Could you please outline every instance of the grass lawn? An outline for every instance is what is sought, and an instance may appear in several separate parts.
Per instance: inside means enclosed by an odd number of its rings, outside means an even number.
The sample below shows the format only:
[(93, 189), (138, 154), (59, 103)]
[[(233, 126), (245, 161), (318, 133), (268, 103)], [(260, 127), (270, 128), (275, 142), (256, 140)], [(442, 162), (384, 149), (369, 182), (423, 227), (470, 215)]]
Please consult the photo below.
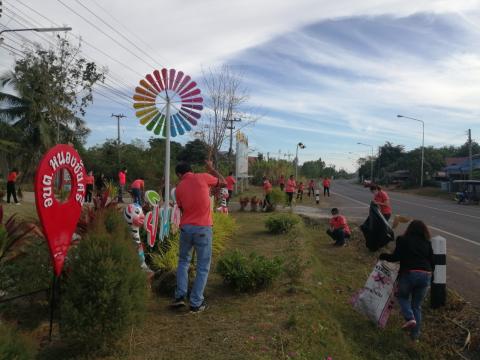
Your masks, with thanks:
[[(194, 315), (170, 310), (168, 306), (172, 299), (151, 294), (144, 322), (131, 330), (130, 334), (121, 340), (113, 355), (97, 359), (325, 359), (330, 356), (334, 359), (455, 359), (457, 355), (449, 355), (448, 348), (461, 332), (452, 325), (445, 326), (444, 316), (465, 306), (458, 302), (438, 314), (426, 309), (424, 336), (419, 344), (411, 343), (406, 335), (400, 330), (401, 320), (397, 310), (394, 311), (385, 330), (380, 330), (354, 311), (349, 303), (352, 294), (362, 287), (374, 265), (377, 257), (367, 253), (358, 233), (347, 248), (333, 248), (330, 240), (324, 234), (325, 224), (308, 221), (301, 237), (303, 259), (308, 265), (303, 281), (299, 286), (291, 286), (283, 276), (271, 289), (249, 294), (236, 293), (226, 289), (219, 275), (215, 274), (213, 265), (206, 291), (206, 297), (210, 308), (206, 312)], [(259, 253), (270, 257), (285, 255), (288, 235), (271, 235), (265, 230), (264, 222), (268, 215), (263, 213), (237, 212), (231, 214), (237, 220), (238, 230), (227, 248)], [(40, 351), (39, 359), (59, 359), (70, 358), (75, 355), (74, 350), (63, 347), (58, 340)], [(36, 329), (23, 327), (23, 331), (37, 338), (45, 337), (48, 313)]]

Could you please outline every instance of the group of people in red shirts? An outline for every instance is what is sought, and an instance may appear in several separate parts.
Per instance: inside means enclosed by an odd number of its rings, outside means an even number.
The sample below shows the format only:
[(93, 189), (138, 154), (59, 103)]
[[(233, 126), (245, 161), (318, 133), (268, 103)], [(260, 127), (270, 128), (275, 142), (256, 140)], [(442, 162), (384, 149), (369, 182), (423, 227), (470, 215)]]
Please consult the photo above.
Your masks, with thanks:
[[(288, 206), (291, 206), (295, 192), (296, 194), (296, 199), (302, 201), (303, 199), (303, 195), (305, 190), (305, 186), (303, 182), (299, 182), (298, 185), (293, 174), (286, 181), (284, 175), (280, 175), (279, 180), (279, 184), (281, 191), (285, 191), (287, 195), (287, 200)], [(322, 180), (322, 184), (324, 191), (324, 196), (330, 196), (330, 189), (331, 181), (327, 176)], [(317, 187), (316, 183), (312, 178), (308, 184), (308, 197), (315, 196), (315, 191)]]

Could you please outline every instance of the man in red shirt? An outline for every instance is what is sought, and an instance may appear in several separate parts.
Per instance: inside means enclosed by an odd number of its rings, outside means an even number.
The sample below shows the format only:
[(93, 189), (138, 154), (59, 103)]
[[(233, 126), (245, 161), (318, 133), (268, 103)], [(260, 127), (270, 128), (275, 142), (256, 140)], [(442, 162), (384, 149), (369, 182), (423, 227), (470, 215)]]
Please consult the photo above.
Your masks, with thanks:
[(328, 177), (325, 177), (323, 181), (324, 194), (324, 198), (325, 197), (327, 193), (329, 198), (330, 194), (330, 181)]
[(123, 195), (125, 191), (126, 180), (127, 168), (125, 167), (121, 169), (118, 174), (119, 185), (118, 200), (119, 203), (123, 203)]
[(297, 188), (297, 200), (303, 201), (304, 186), (303, 182), (300, 182)]
[(272, 207), (271, 199), (272, 185), (267, 177), (264, 176), (263, 178), (263, 182), (264, 196), (263, 209), (271, 209)]
[(291, 208), (293, 197), (293, 195), (296, 190), (296, 182), (294, 178), (294, 175), (291, 175), (287, 181), (286, 187), (286, 191), (288, 199), (288, 206), (290, 206)]
[(231, 172), (230, 171), (229, 176), (228, 175), (225, 179), (229, 196), (227, 200), (227, 204), (228, 204), (232, 196), (233, 196), (234, 186), (236, 183), (236, 181), (234, 177), (233, 176), (233, 172)]
[(16, 194), (16, 187), (15, 189), (16, 180), (19, 175), (18, 169), (14, 167), (8, 175), (7, 180), (7, 203), (10, 203), (10, 199), (13, 195), (13, 199), (16, 205), (20, 205), (20, 204), (17, 199)]
[(338, 208), (333, 208), (331, 211), (332, 217), (329, 222), (330, 227), (327, 231), (327, 233), (335, 242), (334, 246), (342, 246), (346, 245), (346, 239), (350, 238), (351, 234), (351, 231), (348, 225), (346, 218), (342, 215), (339, 214)]
[(387, 222), (391, 218), (392, 210), (388, 194), (384, 191), (382, 189), (379, 185), (374, 185), (369, 188), (374, 195), (374, 197), (373, 202), (379, 206), (380, 207), (380, 211)]
[(142, 193), (144, 190), (144, 180), (141, 176), (140, 178), (133, 181), (130, 187), (131, 187), (133, 199), (133, 202), (141, 206), (142, 206)]
[(281, 176), (280, 174), (279, 183), (280, 189), (283, 193), (285, 186), (285, 178), (283, 174)]
[(87, 203), (91, 203), (92, 201), (92, 197), (94, 186), (94, 180), (93, 171), (89, 171), (88, 175), (86, 177), (85, 181), (86, 187), (85, 202)]
[(188, 289), (188, 272), (190, 265), (192, 247), (197, 255), (196, 275), (190, 295), (190, 311), (194, 313), (204, 311), (207, 306), (203, 294), (207, 282), (211, 262), (212, 248), (212, 210), (210, 198), (210, 188), (218, 186), (225, 183), (224, 177), (215, 170), (211, 161), (206, 161), (206, 168), (209, 173), (193, 173), (190, 164), (181, 161), (176, 167), (176, 173), (180, 181), (176, 188), (176, 196), (177, 204), (182, 213), (180, 224), (180, 242), (179, 259), (177, 271), (177, 287), (175, 293), (175, 300), (172, 305), (176, 307), (185, 306), (185, 299)]

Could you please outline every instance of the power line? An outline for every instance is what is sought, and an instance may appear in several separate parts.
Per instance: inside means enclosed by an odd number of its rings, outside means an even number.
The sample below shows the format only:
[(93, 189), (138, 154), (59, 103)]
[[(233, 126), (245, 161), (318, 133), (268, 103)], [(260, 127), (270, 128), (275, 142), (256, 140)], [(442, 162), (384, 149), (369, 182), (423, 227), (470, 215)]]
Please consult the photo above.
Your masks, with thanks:
[[(132, 72), (133, 73), (137, 76), (143, 76), (136, 70), (135, 70), (128, 65), (111, 56), (111, 54), (106, 53), (106, 52), (92, 44), (80, 36), (75, 34), (76, 33), (71, 33), (72, 35), (73, 36), (93, 49), (98, 52), (105, 56), (109, 59), (113, 61)], [(48, 22), (56, 26), (61, 26), (57, 23), (56, 23), (45, 16), (33, 8), (26, 4), (21, 1), (23, 0), (17, 0), (17, 2), (21, 4), (28, 9), (44, 19)]]
[(73, 13), (89, 24), (102, 33), (117, 44), (118, 45), (138, 59), (144, 63), (151, 68), (155, 68), (156, 67), (147, 62), (142, 58), (118, 41), (95, 24), (73, 9), (73, 8), (66, 4), (61, 0), (57, 0), (57, 2), (58, 2), (68, 9)]
[[(135, 48), (145, 55), (156, 64), (157, 60), (152, 58), (149, 54), (145, 52), (145, 49), (140, 48), (133, 42), (124, 35), (118, 30), (112, 26), (103, 19), (96, 14), (78, 0), (75, 0), (79, 5), (87, 11), (104, 24), (124, 39)], [(155, 66), (152, 67), (155, 68)]]

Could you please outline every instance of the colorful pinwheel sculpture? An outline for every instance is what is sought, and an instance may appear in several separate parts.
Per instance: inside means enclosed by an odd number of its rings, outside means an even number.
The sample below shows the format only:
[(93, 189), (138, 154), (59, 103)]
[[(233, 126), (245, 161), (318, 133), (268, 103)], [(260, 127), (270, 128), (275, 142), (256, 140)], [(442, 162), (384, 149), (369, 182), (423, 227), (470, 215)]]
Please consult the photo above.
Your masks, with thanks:
[[(135, 94), (132, 98), (135, 100), (134, 107), (141, 124), (146, 126), (147, 130), (152, 131), (157, 135), (161, 135), (167, 138), (167, 128), (170, 127), (170, 136), (174, 137), (189, 131), (196, 125), (201, 116), (200, 112), (203, 108), (203, 98), (200, 96), (201, 92), (196, 83), (187, 75), (180, 71), (173, 69), (168, 70), (164, 68), (160, 71), (156, 70), (151, 74), (146, 75), (145, 79), (140, 80), (139, 86), (135, 87)], [(170, 118), (170, 126), (165, 121)]]
[[(151, 74), (146, 75), (135, 89), (134, 100), (134, 108), (141, 124), (146, 126), (147, 130), (152, 131), (157, 135), (161, 135), (166, 139), (165, 164), (165, 199), (161, 219), (161, 230), (169, 229), (170, 217), (170, 138), (190, 131), (197, 123), (201, 116), (200, 112), (203, 108), (203, 99), (196, 82), (192, 81), (190, 76), (186, 75), (181, 71), (165, 68), (160, 71), (156, 70)], [(160, 231), (161, 240), (168, 235), (165, 231)]]

